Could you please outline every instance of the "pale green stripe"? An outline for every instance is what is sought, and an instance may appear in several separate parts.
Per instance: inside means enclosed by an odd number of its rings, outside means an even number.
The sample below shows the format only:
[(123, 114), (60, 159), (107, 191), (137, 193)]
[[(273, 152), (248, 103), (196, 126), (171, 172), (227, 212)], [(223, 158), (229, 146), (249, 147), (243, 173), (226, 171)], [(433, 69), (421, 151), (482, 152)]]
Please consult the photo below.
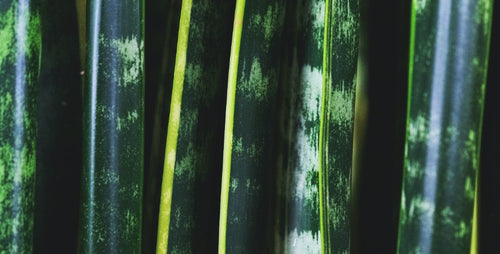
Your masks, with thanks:
[(177, 141), (180, 118), (182, 97), (186, 60), (191, 9), (192, 5), (192, 0), (183, 0), (181, 10), (178, 37), (176, 58), (173, 82), (173, 86), (167, 135), (162, 186), (158, 226), (157, 246), (156, 253), (159, 254), (167, 253), (168, 237), (170, 217), (171, 207), (172, 193)]
[(226, 254), (227, 213), (228, 207), (229, 189), (231, 165), (232, 144), (233, 134), (234, 112), (236, 88), (240, 46), (245, 4), (245, 0), (237, 0), (235, 9), (235, 13), (233, 27), (232, 42), (228, 77), (227, 100), (225, 115), (224, 150), (223, 151), (223, 168), (221, 186), (220, 213), (219, 226), (219, 237), (218, 252), (221, 254)]
[(325, 134), (327, 123), (325, 122), (327, 119), (326, 115), (327, 111), (328, 89), (327, 90), (328, 82), (328, 75), (330, 72), (329, 63), (330, 65), (329, 48), (329, 41), (330, 17), (331, 0), (327, 0), (325, 10), (325, 18), (323, 52), (322, 97), (320, 123), (319, 146), (319, 192), (320, 214), (320, 236), (322, 253), (328, 253), (327, 247), (328, 235), (328, 221), (326, 217), (327, 213), (326, 192), (326, 184), (327, 174), (325, 164)]
[[(415, 44), (416, 20), (416, 0), (412, 0), (411, 13), (410, 28), (409, 55), (408, 78), (407, 106), (407, 114), (405, 136), (404, 166), (403, 168), (402, 187), (401, 191), (404, 192), (405, 188), (405, 175), (406, 175), (405, 171), (407, 167), (407, 160), (408, 138), (408, 133), (410, 122), (410, 117), (411, 95), (413, 76), (413, 72)], [(397, 253), (399, 253), (399, 249), (400, 243), (401, 238), (402, 226), (401, 222), (398, 222), (399, 228), (398, 232), (399, 235), (397, 241)], [(405, 204), (401, 204), (400, 206), (400, 207)]]

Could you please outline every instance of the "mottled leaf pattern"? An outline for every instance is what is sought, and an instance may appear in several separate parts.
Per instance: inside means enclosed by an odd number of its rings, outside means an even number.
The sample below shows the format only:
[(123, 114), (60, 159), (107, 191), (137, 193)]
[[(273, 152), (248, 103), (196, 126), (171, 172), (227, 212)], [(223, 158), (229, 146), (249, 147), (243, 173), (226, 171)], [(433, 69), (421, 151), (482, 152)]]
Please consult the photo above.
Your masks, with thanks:
[[(275, 150), (277, 132), (279, 68), (282, 42), (281, 38), (285, 13), (285, 1), (246, 1), (240, 1), (244, 4), (244, 14), (243, 19), (237, 15), (235, 24), (242, 22), (241, 42), (239, 46), (239, 59), (237, 63), (237, 72), (235, 90), (228, 89), (235, 94), (228, 94), (228, 106), (233, 106), (234, 114), (225, 117), (233, 120), (234, 126), (226, 126), (226, 132), (233, 134), (224, 137), (232, 142), (225, 141), (225, 150), (230, 149), (231, 158), (224, 158), (229, 160), (230, 177), (225, 170), (222, 181), (221, 208), (221, 224), (227, 228), (221, 228), (223, 237), (219, 239), (219, 252), (238, 253), (248, 253), (271, 252), (273, 248), (273, 234), (274, 216), (272, 207), (274, 206), (275, 177), (277, 165)], [(233, 99), (233, 104), (229, 103)]]
[[(359, 119), (367, 134), (359, 165), (359, 188), (368, 190), (366, 176), (380, 176), (365, 170), (379, 153), (368, 151), (382, 140), (369, 125), (384, 112), (384, 123), (395, 119), (394, 127), (383, 130), (386, 140), (391, 129), (404, 131), (399, 122), (406, 120), (406, 138), (391, 138), (386, 166), (402, 164), (404, 143), (404, 164), (395, 179), (402, 184), (400, 205), (394, 198), (399, 199), (399, 189), (379, 203), (395, 205), (382, 210), (395, 212), (370, 225), (381, 225), (392, 216), (394, 226), (386, 232), (396, 232), (395, 223), (399, 223), (397, 245), (388, 237), (389, 245), (400, 253), (476, 253), (478, 249), (478, 179), (482, 123), (494, 0), (412, 0), (409, 24), (399, 22), (406, 12), (384, 16), (379, 9), (389, 12), (409, 6), (410, 0), (391, 9), (359, 0), (235, 0), (170, 0), (146, 5), (144, 0), (73, 0), (69, 6), (42, 0), (2, 0), (0, 4), (0, 253), (30, 253), (38, 251), (96, 253), (136, 253), (153, 251), (156, 238), (156, 253), (347, 253), (365, 250), (356, 242), (372, 232), (361, 213), (377, 201), (367, 201), (362, 194), (355, 193), (360, 202), (351, 205), (355, 95), (358, 69), (366, 73), (368, 98), (380, 96), (382, 83), (395, 82), (408, 74), (408, 99), (407, 118), (388, 112), (379, 100), (369, 100), (366, 119)], [(145, 47), (144, 13), (156, 13), (153, 23), (163, 11), (166, 19), (155, 24), (166, 32), (151, 34)], [(368, 39), (362, 41), (362, 59), (368, 59), (367, 64), (358, 64), (359, 31)], [(145, 74), (144, 48), (152, 46), (147, 55), (153, 64)], [(54, 211), (54, 206), (67, 197), (73, 199), (60, 211)], [(360, 6), (366, 9), (365, 28), (360, 29)], [(383, 54), (377, 51), (398, 53), (385, 61), (377, 61)], [(409, 53), (408, 68), (394, 65), (406, 57)], [(67, 23), (57, 24), (72, 13), (80, 15)], [(146, 74), (157, 86), (145, 87)], [(388, 94), (404, 99), (399, 88)], [(153, 6), (162, 6), (166, 9), (145, 12)], [(409, 31), (410, 39), (401, 40), (403, 31)], [(60, 229), (77, 227), (70, 235)], [(60, 218), (62, 227), (49, 227)], [(376, 43), (379, 32), (386, 43)], [(163, 161), (163, 178), (157, 177)], [(43, 235), (48, 229), (62, 232)], [(157, 215), (158, 234), (153, 231)], [(388, 24), (398, 30), (380, 28)], [(80, 189), (80, 199), (72, 197)], [(351, 220), (351, 207), (357, 215)], [(373, 63), (388, 63), (381, 68)], [(400, 51), (401, 44), (410, 49)], [(65, 241), (54, 247), (54, 241)], [(396, 44), (394, 52), (387, 49)]]
[(0, 1), (0, 142), (0, 248), (2, 252), (11, 253), (32, 253), (33, 249), (34, 194), (35, 184), (36, 152), (35, 142), (36, 134), (36, 110), (39, 67), (39, 57), (41, 46), (41, 38), (38, 3), (20, 0)]
[(327, 1), (327, 10), (325, 36), (325, 53), (323, 65), (323, 75), (324, 79), (321, 132), (320, 139), (320, 171), (322, 235), (323, 253), (348, 253), (350, 238), (350, 201), (354, 112), (359, 35), (359, 5), (358, 0), (342, 0), (340, 1)]
[(284, 253), (321, 253), (319, 209), (319, 138), (322, 86), (323, 47), (326, 0), (306, 0), (287, 5), (286, 22), (287, 29), (288, 47), (282, 67), (284, 74), (281, 83), (283, 87), (281, 93), (285, 95), (284, 108), (281, 113), (284, 124), (283, 136), (285, 143), (283, 160), (284, 168), (281, 184), (281, 191), (285, 203), (281, 213), (284, 219), (283, 245), (282, 249)]
[(401, 210), (399, 228), (399, 253), (469, 253), (471, 246), (472, 224), (477, 172), (479, 168), (479, 144), (481, 137), (481, 127), (484, 98), (485, 80), (492, 1), (484, 0), (450, 1), (420, 1), (414, 0), (412, 10), (412, 32), (410, 48), (410, 79), (404, 179), (401, 201)]

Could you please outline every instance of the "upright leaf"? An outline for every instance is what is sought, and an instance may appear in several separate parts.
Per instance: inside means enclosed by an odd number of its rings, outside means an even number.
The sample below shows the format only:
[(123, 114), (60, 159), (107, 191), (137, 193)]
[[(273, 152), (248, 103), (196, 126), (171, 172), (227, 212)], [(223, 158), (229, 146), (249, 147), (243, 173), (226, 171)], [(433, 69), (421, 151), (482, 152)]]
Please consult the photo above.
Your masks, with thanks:
[(261, 0), (251, 1), (237, 0), (236, 7), (228, 84), (224, 145), (223, 170), (219, 234), (219, 253), (265, 253), (273, 251), (274, 205), (275, 181), (277, 169), (276, 146), (278, 110), (278, 87), (282, 41), (281, 39), (286, 1), (277, 0), (269, 1)]
[(408, 113), (404, 178), (401, 202), (398, 253), (468, 253), (471, 249), (471, 239), (476, 180), (476, 176), (479, 169), (479, 153), (487, 60), (491, 19), (492, 0), (467, 0), (459, 1), (442, 0), (438, 1), (413, 1), (411, 26)]
[(82, 195), (80, 244), (81, 252), (140, 252), (141, 246), (143, 163), (143, 34), (143, 0), (89, 0), (87, 8), (88, 12), (87, 53), (84, 90), (83, 145)]
[(283, 208), (279, 208), (283, 223), (283, 244), (281, 248), (284, 253), (321, 253), (319, 207), (319, 139), (322, 85), (324, 28), (325, 24), (325, 0), (302, 0), (287, 5), (285, 23), (286, 52), (283, 59), (281, 81), (282, 87), (280, 93), (284, 96), (282, 104), (281, 116), (284, 127), (281, 135), (283, 139), (283, 171), (278, 178), (278, 185), (281, 185), (278, 195), (282, 196)]
[[(161, 216), (157, 247), (157, 253), (192, 253), (213, 252), (217, 251), (217, 240), (219, 209), (218, 204), (220, 196), (220, 179), (222, 171), (222, 144), (224, 132), (224, 116), (227, 73), (228, 69), (234, 5), (222, 0), (217, 1), (193, 0), (188, 7), (188, 1), (184, 1), (179, 40), (177, 63), (185, 60), (185, 66), (177, 65), (175, 71), (174, 89), (171, 108), (164, 175), (164, 179), (172, 179), (172, 182), (163, 185), (162, 200), (171, 199), (170, 203), (161, 202)], [(171, 149), (172, 142), (176, 142), (175, 150)], [(172, 135), (175, 130), (176, 137)]]
[(2, 251), (10, 253), (31, 253), (33, 249), (34, 200), (36, 157), (35, 139), (36, 135), (36, 109), (41, 39), (39, 15), (39, 7), (36, 1), (22, 0), (8, 0), (0, 2), (0, 244)]
[(323, 253), (339, 253), (350, 252), (350, 201), (354, 114), (359, 35), (359, 5), (358, 0), (345, 0), (333, 1), (327, 0), (325, 21), (323, 71), (323, 88), (320, 139), (320, 170), (319, 175), (320, 197), (321, 240)]

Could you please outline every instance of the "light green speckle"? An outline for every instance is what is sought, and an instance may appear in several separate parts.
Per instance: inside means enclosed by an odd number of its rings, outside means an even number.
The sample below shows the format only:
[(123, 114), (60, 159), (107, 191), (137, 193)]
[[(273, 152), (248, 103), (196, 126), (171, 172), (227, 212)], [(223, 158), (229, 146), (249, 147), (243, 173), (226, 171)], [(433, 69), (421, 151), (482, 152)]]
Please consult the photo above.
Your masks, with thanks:
[(427, 118), (421, 114), (419, 114), (416, 118), (412, 118), (409, 123), (408, 130), (408, 142), (426, 142), (429, 135), (429, 124)]
[(247, 193), (251, 193), (258, 192), (261, 188), (260, 184), (258, 183), (256, 179), (246, 179), (245, 184), (245, 188), (246, 186)]
[(180, 228), (180, 222), (182, 221), (181, 218), (181, 211), (180, 207), (176, 207), (174, 211), (175, 221), (174, 219), (175, 223), (175, 227), (177, 228)]
[(490, 32), (489, 29), (490, 22), (491, 16), (492, 2), (494, 1), (488, 0), (479, 0), (478, 3), (475, 17), (475, 21), (480, 24), (482, 23), (483, 27), (483, 31), (485, 36)]
[(115, 171), (108, 168), (104, 168), (106, 169), (103, 169), (103, 174), (100, 174), (101, 178), (102, 178), (100, 182), (101, 182), (104, 184), (111, 184), (109, 183), (118, 184), (119, 182), (119, 174)]
[(115, 39), (111, 41), (111, 45), (113, 45), (118, 51), (121, 57), (122, 63), (122, 72), (120, 85), (124, 87), (135, 84), (141, 84), (140, 79), (142, 75), (143, 53), (143, 41), (138, 42), (138, 39), (134, 38), (127, 38), (123, 39)]
[(256, 144), (244, 144), (242, 138), (235, 138), (233, 141), (233, 150), (235, 154), (248, 156), (250, 158), (255, 160), (259, 158), (261, 158), (260, 157), (262, 153), (262, 145)]
[(453, 220), (453, 216), (454, 214), (452, 210), (449, 206), (447, 206), (441, 211), (441, 215), (443, 223), (450, 226), (455, 226), (455, 222)]
[(481, 67), (480, 64), (479, 58), (477, 56), (473, 58), (473, 65), (476, 67)]
[(37, 13), (31, 13), (30, 18), (29, 16), (28, 36), (27, 47), (26, 56), (31, 57), (33, 52), (40, 52), (41, 48), (42, 39), (41, 32), (40, 15)]
[(137, 230), (137, 223), (138, 225), (137, 217), (132, 214), (128, 209), (125, 213), (125, 223), (124, 223), (126, 226), (124, 231), (123, 232), (123, 238), (132, 240), (133, 239), (129, 239), (134, 236), (134, 234)]
[(253, 159), (259, 159), (262, 153), (262, 147), (260, 145), (252, 144), (246, 149), (247, 154)]
[(413, 251), (410, 252), (410, 254), (421, 254), (422, 252), (421, 248), (420, 246), (416, 246)]
[(269, 41), (273, 36), (282, 21), (283, 16), (283, 12), (278, 5), (277, 1), (274, 6), (270, 5), (267, 9), (266, 13), (262, 15), (260, 14), (255, 14), (250, 18), (251, 22), (250, 27), (257, 31), (262, 32), (266, 41)]
[(185, 76), (185, 80), (186, 84), (188, 84), (193, 91), (199, 91), (199, 90), (201, 83), (202, 69), (201, 65), (196, 64), (188, 63), (186, 67)]
[(237, 86), (238, 89), (242, 91), (244, 96), (255, 99), (259, 101), (263, 101), (267, 99), (269, 93), (274, 90), (276, 86), (269, 75), (264, 75), (261, 66), (261, 64), (258, 58), (254, 57), (251, 66), (250, 70), (250, 74), (247, 78), (246, 71), (246, 62), (243, 63), (243, 69), (240, 81)]
[(233, 149), (236, 154), (240, 154), (243, 153), (244, 149), (243, 150), (242, 138), (240, 137), (241, 138), (236, 138), (233, 142)]
[(468, 177), (466, 178), (465, 187), (465, 197), (469, 199), (470, 200), (474, 200), (475, 191), (473, 186), (472, 181), (470, 177)]
[(136, 110), (134, 110), (132, 111), (127, 113), (127, 120), (130, 121), (134, 121), (138, 119), (138, 114)]
[[(7, 183), (11, 181), (11, 179), (6, 179), (11, 177), (11, 174), (6, 170), (11, 168), (12, 160), (14, 152), (14, 150), (12, 146), (7, 144), (4, 144), (0, 146), (0, 181), (4, 183)], [(0, 203), (8, 198), (11, 186), (7, 184), (4, 184), (0, 185)]]
[(460, 221), (457, 232), (455, 233), (455, 237), (458, 238), (463, 238), (467, 235), (469, 235), (470, 229), (470, 228), (464, 221)]
[[(0, 239), (10, 239), (13, 237), (21, 237), (22, 241), (29, 239), (29, 235), (33, 227), (32, 212), (31, 207), (33, 203), (32, 186), (34, 179), (35, 162), (34, 145), (33, 141), (28, 141), (21, 149), (17, 150), (9, 144), (0, 143), (0, 183), (0, 221)], [(24, 250), (19, 252), (25, 252), (30, 247), (17, 245), (18, 241), (12, 241), (8, 246), (3, 246), (5, 250), (9, 250), (9, 253), (16, 253), (15, 249)], [(7, 212), (12, 210), (15, 206), (19, 206), (20, 210), (14, 213)], [(13, 196), (16, 191), (19, 195)]]
[(12, 97), (10, 93), (7, 92), (0, 96), (0, 126), (4, 128), (1, 129), (7, 128), (6, 126), (7, 124), (5, 120), (4, 122), (4, 118), (12, 109)]
[(312, 27), (313, 31), (312, 32), (317, 49), (322, 50), (323, 46), (324, 29), (325, 21), (325, 1), (313, 1), (311, 8), (309, 8), (309, 15), (312, 21)]
[(347, 91), (342, 85), (340, 89), (333, 89), (330, 96), (330, 114), (331, 120), (339, 124), (347, 125), (351, 125), (353, 121), (353, 116), (354, 90)]
[(238, 188), (239, 179), (237, 178), (232, 178), (231, 181), (230, 185), (231, 193), (235, 193), (237, 188)]
[(14, 33), (15, 17), (14, 13), (15, 9), (15, 3), (4, 13), (0, 13), (0, 69), (0, 73), (2, 69), (2, 64), (11, 57), (14, 55), (12, 53), (14, 49), (12, 45), (14, 41)]
[(411, 220), (416, 217), (427, 217), (432, 218), (432, 217), (434, 213), (435, 206), (434, 208), (434, 203), (423, 200), (421, 196), (416, 196), (411, 199), (410, 206), (408, 210), (409, 220)]
[(413, 7), (415, 10), (417, 14), (418, 14), (422, 13), (425, 8), (426, 8), (428, 0), (414, 0), (413, 3)]
[(190, 137), (194, 133), (196, 129), (195, 129), (198, 124), (198, 118), (199, 114), (198, 110), (194, 109), (193, 110), (189, 109), (187, 109), (182, 111), (181, 116), (181, 122), (179, 136), (182, 137)]
[(132, 190), (132, 196), (135, 198), (139, 198), (140, 190), (139, 185), (137, 184), (135, 184)]
[(406, 207), (406, 197), (404, 189), (400, 192), (402, 193), (401, 197), (400, 214), (400, 222), (402, 225), (406, 224), (406, 212), (407, 214)]
[[(334, 6), (333, 9), (335, 10), (334, 17), (335, 22), (339, 22), (334, 26), (338, 26), (339, 31), (334, 35), (340, 40), (346, 41), (351, 41), (352, 43), (356, 42), (358, 36), (357, 31), (358, 33), (359, 19), (358, 14), (351, 11), (350, 4), (346, 4), (342, 1), (333, 1)], [(353, 55), (357, 54), (357, 47), (351, 47), (349, 54)]]
[(425, 173), (425, 171), (418, 161), (407, 161), (406, 168), (406, 177), (408, 177), (408, 180), (414, 180), (414, 179), (418, 181)]
[(139, 116), (137, 112), (137, 110), (135, 110), (127, 112), (126, 116), (122, 117), (117, 117), (117, 130), (120, 131), (125, 128), (127, 128), (133, 124), (137, 121)]
[(195, 150), (193, 143), (189, 143), (187, 149), (185, 156), (176, 162), (175, 170), (174, 173), (176, 177), (186, 177), (191, 180), (190, 181), (194, 179), (196, 166), (198, 162), (198, 158), (203, 158), (199, 151)]
[(472, 130), (470, 130), (468, 134), (468, 139), (465, 143), (466, 148), (464, 152), (465, 159), (466, 158), (467, 158), (471, 160), (472, 165), (473, 169), (477, 171), (479, 168), (479, 163), (477, 151), (477, 147), (476, 132)]
[[(17, 50), (25, 51), (26, 57), (37, 56), (41, 48), (41, 35), (39, 14), (28, 9), (24, 11), (26, 16), (20, 17), (18, 15), (18, 5), (16, 1), (13, 1), (9, 9), (4, 13), (0, 13), (0, 73), (2, 72), (2, 68), (1, 68), (6, 61), (13, 61)], [(16, 31), (18, 20), (16, 20), (22, 18), (26, 19), (28, 23), (26, 29), (27, 36), (26, 37), (26, 41), (20, 42), (16, 42)], [(18, 43), (17, 46), (13, 44)], [(32, 53), (38, 53), (35, 55)]]
[(449, 140), (455, 140), (458, 136), (459, 133), (457, 128), (454, 126), (448, 126), (445, 133), (446, 133)]

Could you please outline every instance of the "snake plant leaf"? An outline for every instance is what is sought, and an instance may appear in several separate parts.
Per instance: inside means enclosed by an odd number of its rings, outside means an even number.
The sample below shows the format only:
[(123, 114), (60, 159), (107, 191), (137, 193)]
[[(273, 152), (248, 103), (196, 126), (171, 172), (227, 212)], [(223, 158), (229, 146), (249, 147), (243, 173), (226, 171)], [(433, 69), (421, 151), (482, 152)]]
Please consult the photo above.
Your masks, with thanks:
[(229, 58), (234, 10), (234, 5), (224, 0), (213, 1), (199, 0), (184, 0), (183, 4), (180, 23), (178, 47), (167, 138), (167, 148), (165, 157), (164, 180), (170, 178), (170, 182), (163, 183), (158, 234), (157, 253), (193, 253), (216, 252), (219, 212), (218, 204), (220, 196), (220, 179), (222, 172), (222, 146), (224, 131), (224, 115)]
[(88, 12), (87, 55), (83, 99), (83, 155), (82, 194), (79, 244), (81, 252), (113, 252), (117, 251), (140, 252), (141, 244), (143, 165), (143, 91), (143, 0), (106, 0), (89, 0), (87, 8)]
[(282, 41), (281, 38), (285, 13), (285, 1), (269, 1), (259, 0), (246, 2), (238, 0), (236, 6), (228, 83), (224, 145), (219, 236), (219, 253), (265, 253), (273, 251), (275, 214), (273, 208), (276, 204), (272, 193), (275, 193), (275, 184), (277, 163), (275, 154), (278, 120), (278, 87)]
[(36, 122), (37, 96), (41, 39), (39, 5), (37, 1), (20, 0), (0, 1), (0, 143), (0, 245), (3, 251), (10, 253), (32, 253), (33, 247), (34, 203), (36, 160)]
[(413, 1), (411, 23), (408, 112), (404, 178), (401, 200), (398, 253), (469, 253), (471, 249), (472, 224), (474, 207), (476, 178), (479, 168), (479, 153), (487, 61), (493, 0), (457, 1), (439, 0), (441, 1)]
[(81, 83), (78, 34), (75, 1), (57, 0), (48, 2), (44, 0), (41, 5), (40, 15), (42, 31), (42, 50), (40, 76), (38, 95), (37, 137), (36, 141), (37, 151), (36, 189), (35, 193), (34, 252), (67, 253), (73, 253), (76, 248), (81, 168), (82, 112)]
[(281, 200), (283, 207), (280, 214), (283, 218), (282, 247), (278, 247), (285, 253), (321, 253), (319, 209), (319, 139), (322, 85), (324, 28), (325, 22), (325, 0), (302, 0), (287, 4), (284, 37), (287, 41), (287, 47), (282, 66), (281, 84), (282, 88), (280, 92), (284, 95), (281, 114), (284, 127), (281, 135), (284, 139), (283, 164), (282, 180), (277, 180), (280, 185)]
[(323, 253), (340, 253), (349, 252), (350, 232), (350, 199), (353, 140), (354, 112), (359, 36), (359, 4), (357, 0), (342, 0), (340, 1), (327, 1), (326, 6), (324, 42), (323, 75), (323, 88), (320, 139), (320, 169), (319, 174), (320, 202), (321, 240)]

